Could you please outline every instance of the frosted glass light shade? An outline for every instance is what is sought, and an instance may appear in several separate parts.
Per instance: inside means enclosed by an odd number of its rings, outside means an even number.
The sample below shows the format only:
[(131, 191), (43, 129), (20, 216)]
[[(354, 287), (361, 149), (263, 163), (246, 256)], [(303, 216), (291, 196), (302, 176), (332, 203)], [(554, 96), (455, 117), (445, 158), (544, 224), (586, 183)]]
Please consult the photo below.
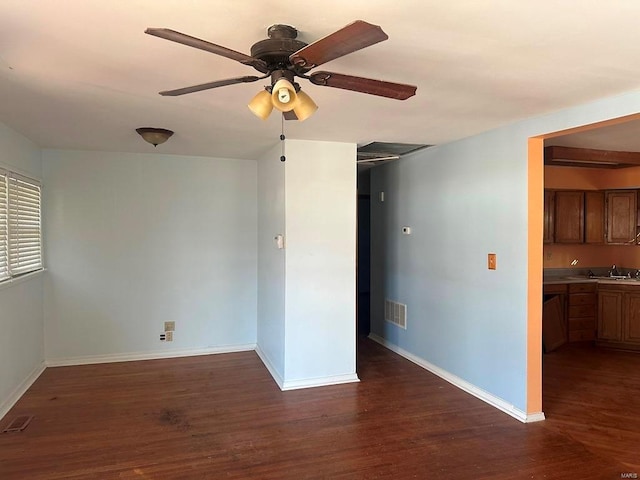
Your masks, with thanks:
[(170, 130), (160, 128), (150, 127), (142, 127), (135, 130), (144, 140), (153, 145), (156, 146), (165, 142), (172, 136), (174, 132)]
[(271, 94), (265, 90), (261, 90), (248, 104), (249, 109), (258, 117), (265, 121), (268, 118), (273, 109)]
[(297, 94), (297, 104), (293, 109), (296, 116), (299, 121), (303, 121), (312, 115), (318, 108), (314, 101), (304, 92), (301, 89)]
[(282, 112), (287, 112), (293, 110), (296, 106), (298, 102), (297, 95), (294, 86), (285, 78), (280, 78), (272, 88), (271, 100), (274, 107)]

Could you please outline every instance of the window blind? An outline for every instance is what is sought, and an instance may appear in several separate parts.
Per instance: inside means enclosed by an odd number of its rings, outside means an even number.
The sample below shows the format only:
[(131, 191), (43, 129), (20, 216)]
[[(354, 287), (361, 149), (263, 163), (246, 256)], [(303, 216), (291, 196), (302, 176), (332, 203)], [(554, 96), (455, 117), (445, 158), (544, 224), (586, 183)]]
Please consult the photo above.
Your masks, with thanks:
[(8, 263), (8, 206), (7, 189), (7, 173), (0, 169), (0, 282), (9, 278)]
[(8, 265), (9, 275), (13, 277), (37, 270), (42, 268), (41, 214), (41, 188), (39, 182), (10, 172), (8, 176), (8, 204)]

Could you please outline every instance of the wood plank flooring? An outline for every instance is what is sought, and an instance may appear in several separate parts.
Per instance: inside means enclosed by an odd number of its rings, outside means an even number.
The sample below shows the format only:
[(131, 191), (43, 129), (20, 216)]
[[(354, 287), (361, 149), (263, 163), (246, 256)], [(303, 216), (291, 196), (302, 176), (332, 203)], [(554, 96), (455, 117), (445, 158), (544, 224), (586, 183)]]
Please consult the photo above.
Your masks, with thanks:
[(410, 479), (619, 479), (624, 472), (640, 472), (633, 448), (639, 449), (637, 409), (631, 414), (625, 407), (638, 405), (638, 356), (620, 358), (617, 366), (632, 364), (636, 370), (635, 379), (601, 370), (608, 360), (596, 356), (585, 365), (584, 353), (562, 349), (545, 357), (545, 405), (548, 421), (526, 425), (498, 411), (367, 339), (359, 343), (359, 383), (286, 392), (280, 391), (254, 352), (172, 359), (47, 369), (1, 423), (0, 428), (18, 414), (36, 415), (25, 431), (0, 435), (0, 480), (112, 479)]

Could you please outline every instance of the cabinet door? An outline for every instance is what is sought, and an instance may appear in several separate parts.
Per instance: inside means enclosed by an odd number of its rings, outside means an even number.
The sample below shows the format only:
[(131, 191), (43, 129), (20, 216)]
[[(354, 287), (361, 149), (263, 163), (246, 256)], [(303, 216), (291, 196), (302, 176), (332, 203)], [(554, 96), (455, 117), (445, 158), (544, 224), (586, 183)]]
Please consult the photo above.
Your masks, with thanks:
[(607, 219), (607, 243), (612, 244), (635, 244), (637, 216), (636, 206), (637, 202), (637, 195), (635, 190), (631, 191), (606, 191), (606, 197)]
[(544, 190), (544, 232), (543, 243), (553, 243), (554, 237), (554, 224), (555, 192), (551, 190)]
[(584, 239), (584, 192), (580, 191), (555, 191), (555, 214), (554, 239), (556, 243), (583, 243)]
[(605, 239), (604, 221), (605, 217), (605, 199), (604, 192), (598, 191), (589, 191), (585, 193), (585, 243), (594, 244), (600, 244), (604, 243)]
[(599, 340), (620, 341), (622, 337), (622, 303), (623, 293), (614, 291), (600, 290), (598, 293), (598, 323), (597, 336)]
[(623, 334), (623, 341), (626, 343), (640, 344), (640, 293), (636, 293), (626, 292), (624, 299), (624, 311)]

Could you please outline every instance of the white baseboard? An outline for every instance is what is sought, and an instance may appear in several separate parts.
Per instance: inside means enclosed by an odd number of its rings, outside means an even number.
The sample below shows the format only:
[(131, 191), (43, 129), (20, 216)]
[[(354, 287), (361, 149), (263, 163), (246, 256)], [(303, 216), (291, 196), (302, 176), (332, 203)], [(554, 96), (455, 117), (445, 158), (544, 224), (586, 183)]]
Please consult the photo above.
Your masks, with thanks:
[(284, 391), (325, 386), (335, 385), (349, 383), (360, 382), (359, 378), (356, 373), (348, 374), (299, 380), (289, 381), (285, 381), (283, 387), (280, 388)]
[(368, 337), (374, 341), (434, 374), (455, 386), (524, 423), (528, 423), (545, 420), (544, 412), (539, 412), (528, 414), (501, 398), (496, 396), (445, 370), (403, 349), (381, 337), (372, 333)]
[(0, 405), (0, 421), (9, 411), (38, 378), (46, 368), (46, 367), (43, 361), (33, 370), (21, 384), (17, 386), (14, 390)]
[(255, 350), (255, 351), (265, 366), (280, 389), (283, 390), (284, 381), (280, 374), (279, 374), (268, 356), (257, 344)]
[(69, 366), (108, 363), (147, 360), (205, 355), (249, 351), (255, 350), (256, 344), (242, 344), (238, 345), (227, 345), (223, 346), (181, 350), (173, 350), (138, 353), (114, 354), (52, 359), (47, 359), (45, 363), (47, 367)]
[(341, 375), (315, 378), (289, 381), (285, 381), (282, 377), (276, 370), (268, 356), (261, 350), (259, 346), (256, 346), (256, 352), (280, 389), (284, 391), (294, 390), (308, 388), (334, 385), (347, 383), (358, 382), (360, 381), (356, 373)]

